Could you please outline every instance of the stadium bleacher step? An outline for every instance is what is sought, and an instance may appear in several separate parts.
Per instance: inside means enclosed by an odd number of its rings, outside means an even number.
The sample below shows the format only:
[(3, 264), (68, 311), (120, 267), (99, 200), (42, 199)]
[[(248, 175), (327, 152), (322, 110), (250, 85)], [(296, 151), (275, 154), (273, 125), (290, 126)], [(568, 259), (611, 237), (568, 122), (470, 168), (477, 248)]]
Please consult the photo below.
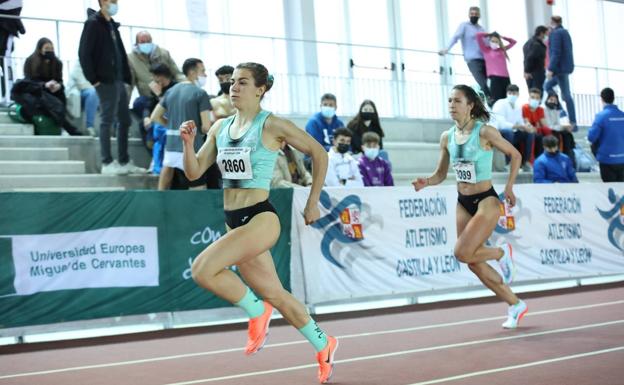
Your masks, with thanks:
[(388, 152), (390, 160), (392, 164), (393, 173), (404, 173), (433, 172), (437, 164), (440, 152), (439, 144), (435, 143), (393, 142), (384, 142), (384, 149)]
[(85, 162), (81, 161), (72, 161), (68, 160), (64, 161), (34, 161), (20, 160), (16, 161), (10, 160), (2, 160), (0, 163), (0, 175), (32, 175), (61, 174), (80, 174), (85, 173)]
[(150, 175), (135, 175), (121, 176), (94, 174), (82, 174), (68, 175), (50, 174), (48, 175), (38, 175), (34, 177), (31, 175), (0, 175), (0, 191), (11, 191), (29, 189), (39, 189), (43, 188), (49, 191), (74, 191), (81, 188), (87, 188), (91, 191), (110, 191), (109, 188), (142, 189), (156, 189), (158, 181), (158, 176)]
[(0, 123), (14, 123), (14, 121), (9, 118), (8, 113), (9, 112), (4, 111), (0, 111)]
[(29, 161), (33, 161), (37, 160), (42, 161), (58, 161), (69, 160), (69, 152), (67, 148), (61, 147), (51, 147), (47, 148), (31, 147), (13, 147), (9, 148), (4, 148), (0, 149), (0, 160), (20, 161), (22, 160)]
[(0, 136), (9, 135), (31, 136), (34, 135), (34, 128), (32, 124), (7, 123), (0, 123)]

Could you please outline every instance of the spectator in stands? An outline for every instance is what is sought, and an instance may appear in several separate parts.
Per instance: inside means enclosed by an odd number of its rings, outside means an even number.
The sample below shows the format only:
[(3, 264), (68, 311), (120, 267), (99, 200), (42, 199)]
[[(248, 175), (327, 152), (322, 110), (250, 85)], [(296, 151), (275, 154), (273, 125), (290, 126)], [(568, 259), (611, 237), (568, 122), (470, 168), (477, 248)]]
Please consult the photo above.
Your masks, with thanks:
[(394, 184), (390, 166), (384, 159), (379, 156), (381, 140), (380, 136), (374, 132), (370, 131), (363, 134), (362, 139), (363, 146), (362, 147), (364, 156), (360, 157), (358, 164), (359, 170), (362, 177), (364, 186), (393, 186)]
[[(541, 143), (543, 137), (552, 134), (552, 130), (549, 128), (545, 118), (545, 113), (543, 107), (540, 106), (541, 102), (541, 93), (538, 88), (534, 88), (529, 91), (529, 103), (522, 106), (522, 115), (529, 132), (535, 132), (535, 139), (534, 143)], [(542, 146), (534, 145), (534, 154), (537, 158), (542, 152), (543, 150)]]
[(356, 186), (363, 186), (362, 177), (360, 173), (357, 161), (352, 156), (349, 152), (352, 134), (349, 129), (343, 127), (335, 130), (333, 134), (333, 145), (328, 152), (328, 167), (325, 182), (325, 186), (344, 186), (349, 187)]
[[(100, 102), (100, 127), (99, 131), (103, 174), (113, 174), (146, 173), (145, 169), (135, 166), (128, 156), (128, 130), (131, 123), (128, 106), (128, 97), (125, 84), (131, 84), (131, 76), (123, 42), (118, 30), (119, 26), (112, 18), (118, 11), (117, 0), (98, 0), (101, 11), (92, 13), (85, 23), (80, 40), (79, 53), (80, 63), (86, 78), (96, 89)], [(118, 162), (113, 160), (111, 153), (110, 131), (116, 117), (118, 124), (117, 136)]]
[(336, 116), (337, 100), (334, 95), (330, 93), (326, 93), (321, 98), (321, 111), (312, 116), (307, 123), (305, 128), (307, 132), (319, 142), (325, 149), (327, 152), (332, 147), (333, 143), (334, 130), (338, 128), (344, 127), (344, 123)]
[(364, 100), (361, 104), (357, 115), (348, 123), (347, 128), (352, 132), (351, 145), (351, 150), (353, 154), (358, 154), (362, 153), (362, 136), (367, 132), (375, 132), (379, 137), (379, 148), (383, 149), (382, 137), (384, 137), (384, 133), (380, 123), (376, 105), (370, 100)]
[(312, 184), (312, 179), (311, 175), (306, 169), (303, 162), (303, 158), (300, 153), (289, 145), (284, 141), (282, 141), (282, 146), (278, 153), (278, 154), (271, 182), (271, 188), (283, 188), (309, 186)]
[(548, 93), (553, 91), (554, 86), (558, 85), (561, 91), (562, 97), (566, 104), (566, 108), (568, 112), (570, 123), (576, 131), (576, 121), (575, 106), (570, 88), (569, 75), (574, 71), (573, 47), (571, 38), (567, 30), (562, 27), (562, 18), (559, 16), (551, 16), (551, 31), (549, 35), (548, 51), (549, 61), (548, 70), (546, 74), (547, 80), (544, 85), (544, 90)]
[(597, 114), (588, 134), (588, 139), (596, 149), (596, 157), (599, 163), (601, 177), (604, 182), (624, 182), (624, 112), (619, 109), (614, 103), (615, 97), (613, 89), (609, 88), (604, 88), (600, 94), (604, 109)]
[[(497, 100), (493, 106), (490, 124), (496, 127), (504, 138), (509, 142), (513, 144), (520, 143), (524, 143), (525, 148), (531, 148), (534, 140), (534, 133), (527, 133), (527, 128), (522, 117), (522, 110), (521, 105), (517, 101), (519, 94), (519, 87), (514, 84), (509, 84), (506, 89), (506, 98)], [(494, 171), (505, 171), (504, 167), (499, 167)], [(506, 158), (506, 164), (510, 160)]]
[(484, 58), (477, 41), (477, 32), (484, 32), (483, 28), (478, 22), (480, 15), (480, 7), (472, 6), (469, 10), (469, 22), (465, 22), (461, 23), (445, 49), (439, 51), (439, 55), (446, 55), (451, 48), (461, 39), (461, 43), (463, 51), (463, 55), (468, 67), (474, 78), (488, 98), (489, 99), (491, 95), (487, 84), (486, 71), (486, 66)]
[(66, 104), (66, 98), (64, 90), (62, 74), (62, 62), (55, 56), (53, 43), (47, 38), (43, 37), (37, 43), (35, 51), (26, 59), (23, 70), (25, 78), (32, 81), (39, 82), (43, 85), (44, 91), (52, 95), (62, 103), (63, 107), (63, 117), (61, 122), (64, 129), (71, 135), (82, 135), (76, 127), (69, 123), (64, 115)]
[(132, 88), (136, 87), (139, 95), (133, 102), (133, 106), (132, 111), (136, 116), (139, 122), (139, 130), (142, 139), (149, 153), (151, 153), (153, 144), (149, 127), (144, 124), (145, 119), (148, 118), (158, 102), (157, 96), (160, 91), (157, 83), (154, 82), (151, 68), (158, 64), (164, 64), (178, 82), (185, 79), (167, 50), (153, 43), (151, 35), (148, 31), (143, 30), (136, 34), (135, 44), (132, 51), (128, 55), (128, 62), (132, 79), (131, 87), (129, 91), (129, 96), (132, 92)]
[[(487, 77), (490, 81), (490, 105), (500, 99), (506, 98), (506, 89), (510, 82), (509, 73), (507, 67), (508, 56), (507, 51), (515, 45), (516, 41), (511, 38), (502, 36), (496, 32), (489, 33), (483, 32), (477, 32), (476, 36), (476, 40), (483, 55), (485, 61)], [(505, 45), (502, 40), (509, 42)]]
[[(159, 175), (162, 168), (162, 164), (164, 156), (164, 151), (166, 143), (166, 135), (167, 127), (158, 122), (152, 122), (150, 117), (152, 110), (145, 108), (142, 113), (144, 127), (147, 127), (148, 135), (151, 139), (153, 143), (152, 148), (152, 165), (151, 169), (153, 174)], [(163, 98), (167, 91), (178, 83), (167, 65), (161, 63), (153, 66), (150, 70), (153, 76), (153, 83), (152, 89), (159, 102)]]
[(233, 67), (226, 65), (221, 67), (215, 72), (215, 76), (219, 79), (220, 89), (218, 96), (210, 99), (212, 111), (212, 121), (214, 122), (220, 119), (228, 117), (235, 114), (236, 110), (231, 101), (229, 96), (230, 92), (231, 81), (230, 80), (234, 71)]
[(546, 42), (548, 38), (548, 28), (544, 26), (538, 26), (535, 30), (534, 35), (523, 45), (524, 63), (524, 75), (528, 89), (538, 88), (542, 93), (545, 79), (545, 72), (546, 50), (547, 52)]
[[(11, 18), (13, 19), (2, 18), (0, 25), (0, 67), (3, 71), (0, 71), (0, 105), (6, 106), (10, 104), (10, 91), (13, 85), (14, 64), (12, 59), (14, 48), (15, 37), (19, 37), (19, 34), (25, 34), (26, 31), (20, 18)], [(14, 0), (10, 1), (0, 1), (0, 15), (9, 15), (15, 17), (20, 15), (23, 4), (23, 0)]]
[(536, 183), (578, 183), (576, 172), (571, 160), (567, 155), (560, 153), (559, 148), (559, 141), (554, 135), (548, 135), (543, 138), (542, 142), (544, 151), (540, 156), (535, 159), (534, 165), (533, 182)]
[[(187, 79), (177, 84), (167, 92), (152, 113), (151, 120), (167, 127), (167, 135), (163, 166), (160, 174), (158, 190), (164, 190), (169, 189), (174, 175), (174, 169), (184, 170), (183, 163), (183, 152), (182, 141), (179, 135), (178, 127), (185, 121), (193, 120), (198, 128), (199, 126), (203, 134), (207, 133), (210, 127), (209, 108), (210, 104), (208, 96), (204, 88), (206, 76), (204, 64), (200, 59), (190, 58), (183, 63), (183, 71)], [(188, 182), (188, 186), (181, 186), (186, 188), (201, 189), (206, 188), (205, 174), (197, 180)], [(195, 151), (198, 152), (203, 142), (203, 135), (195, 135)], [(167, 112), (167, 118), (164, 117)]]
[(86, 79), (83, 72), (79, 61), (77, 61), (71, 70), (66, 93), (67, 94), (68, 110), (73, 108), (69, 106), (72, 102), (70, 95), (73, 91), (75, 89), (78, 95), (76, 102), (76, 112), (75, 117), (79, 117), (84, 109), (86, 117), (86, 125), (88, 133), (93, 136), (96, 136), (94, 121), (99, 105), (99, 98), (95, 89), (91, 83)]
[(576, 166), (574, 150), (575, 146), (575, 141), (572, 132), (573, 127), (569, 123), (566, 112), (562, 108), (557, 94), (553, 92), (548, 95), (545, 104), (545, 117), (547, 126), (551, 128), (554, 136), (558, 139), (560, 146), (560, 150), (570, 158), (574, 166)]

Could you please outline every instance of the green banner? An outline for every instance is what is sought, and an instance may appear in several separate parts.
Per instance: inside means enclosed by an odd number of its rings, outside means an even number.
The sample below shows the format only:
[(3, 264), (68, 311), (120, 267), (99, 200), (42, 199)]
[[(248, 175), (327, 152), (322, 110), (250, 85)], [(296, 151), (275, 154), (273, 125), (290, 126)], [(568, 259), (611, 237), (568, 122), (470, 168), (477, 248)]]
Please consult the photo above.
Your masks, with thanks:
[[(190, 276), (190, 264), (201, 251), (225, 233), (222, 190), (202, 191), (137, 191), (86, 193), (0, 193), (0, 328), (138, 314), (217, 308), (231, 305), (196, 285)], [(292, 189), (271, 190), (270, 200), (277, 210), (283, 230), (272, 252), (280, 281), (290, 291), (290, 240), (292, 197)]]

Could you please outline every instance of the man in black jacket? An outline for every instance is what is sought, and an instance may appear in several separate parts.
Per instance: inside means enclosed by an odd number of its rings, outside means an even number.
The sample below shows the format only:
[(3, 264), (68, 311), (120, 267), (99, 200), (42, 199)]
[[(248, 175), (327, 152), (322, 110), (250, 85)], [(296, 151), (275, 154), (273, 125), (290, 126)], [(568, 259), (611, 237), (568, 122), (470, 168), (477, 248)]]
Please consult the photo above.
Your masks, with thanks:
[[(81, 37), (79, 51), (79, 59), (86, 79), (94, 85), (100, 100), (100, 142), (103, 174), (114, 174), (143, 173), (145, 169), (137, 167), (130, 161), (128, 153), (128, 132), (131, 121), (128, 106), (128, 97), (124, 83), (131, 84), (131, 76), (122, 40), (118, 29), (119, 25), (111, 17), (117, 13), (117, 0), (98, 0), (101, 10), (91, 14), (85, 23)], [(114, 161), (111, 154), (110, 130), (116, 119), (119, 124), (117, 136), (118, 154), (118, 162)]]
[(527, 41), (523, 46), (524, 60), (524, 77), (525, 77), (528, 89), (537, 88), (543, 93), (543, 87), (545, 79), (545, 69), (546, 49), (545, 41), (547, 37), (548, 28), (544, 26), (538, 26), (535, 30), (534, 36)]

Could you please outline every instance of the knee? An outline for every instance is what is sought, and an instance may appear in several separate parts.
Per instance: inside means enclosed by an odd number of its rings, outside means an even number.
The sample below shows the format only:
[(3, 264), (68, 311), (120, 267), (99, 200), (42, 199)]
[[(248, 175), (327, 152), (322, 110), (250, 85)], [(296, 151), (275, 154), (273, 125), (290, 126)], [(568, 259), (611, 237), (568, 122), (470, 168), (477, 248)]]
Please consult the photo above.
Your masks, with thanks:
[(191, 267), (191, 276), (194, 281), (200, 286), (208, 290), (212, 289), (212, 284), (214, 281), (214, 275), (206, 264), (199, 257), (196, 258)]
[(463, 263), (468, 263), (468, 265), (471, 261), (472, 254), (465, 245), (459, 242), (455, 245), (454, 251), (454, 255), (457, 260)]

